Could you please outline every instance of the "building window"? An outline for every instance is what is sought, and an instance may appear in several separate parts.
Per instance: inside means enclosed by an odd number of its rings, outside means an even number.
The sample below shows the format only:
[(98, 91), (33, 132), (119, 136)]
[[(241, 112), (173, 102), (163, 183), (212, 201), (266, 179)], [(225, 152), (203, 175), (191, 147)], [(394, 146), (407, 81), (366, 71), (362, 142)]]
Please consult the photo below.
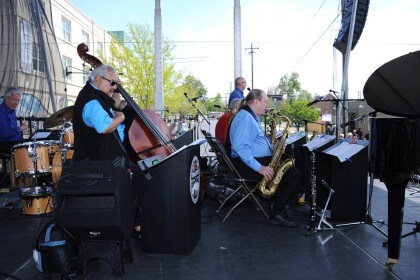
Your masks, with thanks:
[(82, 34), (83, 42), (88, 45), (89, 45), (89, 34), (87, 32), (83, 31), (82, 30)]
[(63, 77), (66, 79), (70, 80), (72, 79), (72, 75), (70, 74), (67, 75), (67, 73), (71, 71), (72, 61), (72, 59), (65, 56), (62, 57), (63, 69)]
[(101, 42), (97, 42), (97, 52), (98, 54), (102, 54), (103, 52), (103, 44)]
[(83, 81), (85, 84), (88, 80), (90, 75), (91, 69), (89, 66), (85, 65), (84, 67), (83, 65)]
[(39, 46), (35, 44), (33, 44), (32, 61), (32, 69), (41, 72), (45, 72), (45, 64), (43, 58), (43, 57), (41, 54), (41, 50)]
[(68, 42), (72, 41), (71, 40), (71, 22), (67, 19), (63, 17), (62, 18), (62, 27), (63, 39)]
[(30, 23), (24, 20), (21, 20), (20, 25), (20, 38), (21, 42), (20, 49), (21, 51), (20, 56), (21, 68), (24, 73), (26, 73), (30, 74), (32, 71), (33, 67), (32, 63), (34, 62), (32, 61), (33, 55), (33, 38), (32, 27)]

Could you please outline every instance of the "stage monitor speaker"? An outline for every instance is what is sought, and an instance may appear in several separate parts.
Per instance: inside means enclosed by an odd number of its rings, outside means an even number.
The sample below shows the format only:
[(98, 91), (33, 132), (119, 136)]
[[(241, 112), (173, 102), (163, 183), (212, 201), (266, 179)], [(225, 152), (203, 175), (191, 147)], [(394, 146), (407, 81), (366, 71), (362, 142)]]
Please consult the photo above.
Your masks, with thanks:
[(142, 193), (140, 197), (142, 208), (141, 214), (142, 228), (141, 247), (143, 251), (153, 253), (164, 253), (182, 255), (188, 255), (194, 248), (201, 236), (200, 187), (200, 168), (199, 163), (200, 145), (194, 145), (179, 151), (175, 154), (149, 169), (144, 171), (149, 176), (142, 176)]
[(128, 238), (134, 226), (135, 204), (135, 197), (134, 185), (127, 170), (128, 163), (122, 157), (115, 160), (103, 161), (66, 161), (64, 165), (62, 174), (57, 189), (57, 216), (59, 225), (63, 227), (76, 238), (80, 240), (122, 240)]
[[(344, 10), (342, 16), (341, 27), (336, 39), (333, 45), (344, 54), (347, 49), (347, 45), (349, 34), (352, 15), (353, 9), (353, 0), (346, 0), (344, 4)], [(354, 49), (358, 41), (361, 36), (367, 17), (369, 5), (370, 0), (358, 0), (357, 2), (356, 17), (353, 36), (352, 41), (351, 50)]]

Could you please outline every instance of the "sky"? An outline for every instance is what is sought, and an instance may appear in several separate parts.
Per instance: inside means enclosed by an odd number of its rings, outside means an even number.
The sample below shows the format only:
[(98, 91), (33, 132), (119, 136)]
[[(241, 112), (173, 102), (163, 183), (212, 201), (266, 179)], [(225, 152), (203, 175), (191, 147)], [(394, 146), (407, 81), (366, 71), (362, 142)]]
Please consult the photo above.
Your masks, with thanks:
[[(266, 90), (277, 85), (281, 77), (294, 71), (298, 73), (302, 88), (315, 95), (326, 95), (330, 89), (341, 91), (342, 83), (342, 54), (332, 46), (341, 26), (340, 0), (241, 0), (242, 30), (242, 73), (251, 88), (251, 56), (245, 48), (258, 47), (254, 56), (254, 87)], [(220, 92), (224, 98), (234, 88), (233, 31), (233, 12), (234, 0), (161, 0), (162, 22), (162, 31), (164, 36), (175, 43), (174, 56), (177, 70), (181, 71), (184, 75), (191, 74), (200, 80), (207, 88), (209, 98)], [(363, 98), (363, 88), (366, 81), (375, 70), (385, 63), (395, 58), (420, 49), (420, 3), (416, 0), (371, 0), (365, 26), (358, 43), (350, 55), (348, 79), (349, 98)], [(127, 30), (127, 23), (147, 25), (153, 29), (155, 1), (151, 0), (69, 0), (98, 24), (107, 30)]]

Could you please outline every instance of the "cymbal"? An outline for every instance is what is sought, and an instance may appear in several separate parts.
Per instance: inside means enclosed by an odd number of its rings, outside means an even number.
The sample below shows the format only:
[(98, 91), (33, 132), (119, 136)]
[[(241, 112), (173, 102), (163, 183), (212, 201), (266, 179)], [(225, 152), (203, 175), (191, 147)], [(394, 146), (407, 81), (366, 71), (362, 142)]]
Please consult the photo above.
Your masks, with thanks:
[(73, 107), (75, 106), (70, 106), (62, 109), (54, 113), (44, 121), (44, 128), (51, 128), (56, 127), (62, 125), (67, 121), (71, 120), (73, 115)]

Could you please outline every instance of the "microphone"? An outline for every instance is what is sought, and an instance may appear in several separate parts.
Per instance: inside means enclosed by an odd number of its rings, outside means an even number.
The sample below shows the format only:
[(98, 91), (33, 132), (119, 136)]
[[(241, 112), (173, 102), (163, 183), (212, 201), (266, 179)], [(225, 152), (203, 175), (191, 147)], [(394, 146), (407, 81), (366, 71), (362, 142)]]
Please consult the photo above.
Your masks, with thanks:
[(351, 120), (345, 123), (340, 125), (341, 128), (343, 128), (353, 123), (354, 121), (355, 120)]
[(307, 107), (309, 107), (315, 104), (316, 103), (317, 103), (324, 98), (324, 96), (320, 96), (322, 97), (319, 97), (312, 101), (308, 103), (307, 102)]
[(329, 92), (337, 94), (340, 94), (340, 92), (332, 90), (333, 89), (329, 89)]
[(247, 89), (248, 91), (252, 91), (251, 90), (248, 86)]
[(198, 99), (201, 97), (195, 97), (190, 99), (188, 96), (189, 95), (185, 92), (184, 91), (184, 95), (188, 100), (190, 102), (194, 101), (195, 103), (197, 100)]
[(321, 181), (323, 186), (329, 190), (333, 193), (335, 192), (329, 185), (326, 181), (322, 180)]

